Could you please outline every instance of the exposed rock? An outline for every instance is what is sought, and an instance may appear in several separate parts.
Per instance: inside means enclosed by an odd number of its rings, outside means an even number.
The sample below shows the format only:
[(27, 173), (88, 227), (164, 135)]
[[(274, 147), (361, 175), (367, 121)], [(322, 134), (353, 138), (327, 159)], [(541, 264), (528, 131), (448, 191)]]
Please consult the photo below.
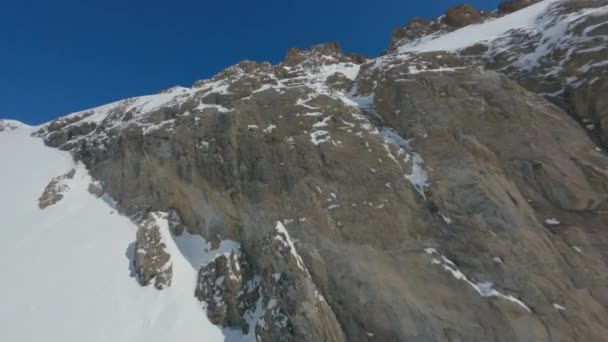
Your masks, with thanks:
[(343, 74), (339, 72), (336, 72), (328, 77), (326, 81), (326, 82), (330, 89), (339, 91), (344, 90), (354, 83), (353, 82), (353, 81), (348, 78)]
[(166, 245), (161, 234), (159, 222), (160, 218), (157, 213), (149, 213), (145, 220), (141, 224), (136, 234), (135, 253), (133, 260), (134, 269), (139, 283), (143, 286), (148, 286), (153, 280), (155, 288), (160, 290), (171, 285), (173, 270), (170, 254), (166, 250)]
[[(585, 15), (595, 8), (608, 5), (608, 1), (566, 1), (557, 3), (550, 8), (551, 16), (543, 18), (543, 24), (533, 31), (515, 30), (505, 37), (497, 39), (489, 44), (486, 48), (473, 53), (470, 49), (463, 53), (468, 59), (481, 62), (488, 68), (498, 70), (518, 81), (526, 88), (544, 96), (564, 109), (584, 127), (592, 138), (604, 146), (608, 146), (606, 122), (607, 114), (605, 97), (601, 96), (607, 89), (605, 80), (608, 73), (608, 66), (605, 62), (608, 58), (608, 49), (606, 45), (608, 31), (602, 31), (607, 25), (602, 24), (608, 20), (608, 13), (600, 10), (597, 14)], [(515, 1), (504, 4), (505, 8), (518, 9), (525, 5), (529, 5), (537, 1)], [(561, 25), (563, 32), (551, 31), (556, 29), (556, 25)]]
[(333, 312), (315, 285), (306, 266), (297, 252), (290, 237), (283, 225), (279, 221), (275, 229), (253, 245), (252, 255), (260, 260), (256, 262), (255, 273), (240, 251), (220, 254), (200, 270), (195, 294), (198, 299), (207, 303), (207, 315), (213, 323), (231, 327), (240, 327), (244, 333), (253, 334), (264, 341), (344, 341), (344, 336)]
[(254, 247), (254, 253), (259, 259), (257, 265), (262, 278), (262, 288), (265, 298), (269, 298), (264, 322), (270, 322), (270, 326), (258, 331), (265, 341), (283, 340), (288, 341), (344, 341), (345, 337), (333, 311), (317, 288), (285, 227), (278, 221), (274, 230)]
[(430, 20), (419, 17), (415, 17), (409, 20), (407, 27), (399, 27), (394, 30), (389, 43), (389, 51), (393, 51), (398, 46), (407, 42), (414, 41), (428, 35), (441, 33), (442, 32), (448, 32), (454, 29), (454, 28), (446, 24), (443, 20), (439, 19)]
[(304, 50), (297, 48), (293, 48), (289, 49), (282, 64), (288, 67), (293, 67), (300, 64), (310, 67), (314, 65), (318, 66), (332, 64), (339, 62), (351, 62), (357, 64), (361, 64), (365, 59), (362, 55), (352, 54), (352, 53), (344, 55), (338, 43), (325, 43), (324, 44), (316, 45)]
[(53, 178), (46, 187), (41, 195), (38, 200), (40, 209), (44, 209), (57, 203), (63, 199), (63, 195), (69, 188), (65, 181), (73, 178), (77, 170), (73, 169), (63, 175)]
[(367, 60), (367, 59), (363, 54), (357, 53), (349, 52), (344, 55), (349, 58), (350, 58), (351, 61), (356, 64), (362, 64), (366, 62)]
[(250, 327), (245, 315), (254, 313), (259, 299), (259, 282), (255, 281), (253, 275), (241, 253), (233, 251), (228, 254), (221, 254), (199, 270), (198, 279), (195, 295), (199, 300), (206, 302), (207, 315), (212, 323), (227, 327), (239, 327), (247, 334), (251, 328), (255, 330), (256, 326)]
[[(568, 0), (550, 3), (547, 7), (546, 13), (542, 12), (536, 20), (535, 26), (525, 29), (516, 28), (488, 40), (463, 47), (456, 52), (463, 58), (492, 70), (496, 70), (516, 80), (527, 89), (542, 95), (566, 111), (585, 128), (592, 139), (604, 147), (608, 147), (608, 133), (604, 97), (596, 95), (605, 93), (608, 66), (605, 62), (608, 57), (606, 42), (608, 38), (608, 14), (604, 9), (608, 4), (607, 0)], [(388, 52), (395, 52), (402, 46), (414, 43), (423, 38), (437, 37), (454, 30), (462, 25), (498, 18), (525, 8), (540, 2), (536, 0), (514, 0), (501, 3), (496, 13), (479, 12), (481, 19), (475, 14), (475, 10), (467, 5), (460, 5), (451, 9), (441, 18), (429, 20), (418, 18), (412, 19), (406, 28), (397, 28), (390, 41)]]
[(531, 5), (540, 1), (541, 0), (507, 0), (509, 1), (504, 1), (499, 4), (498, 7), (498, 12), (502, 15), (511, 13), (519, 10)]
[(180, 236), (185, 231), (185, 227), (180, 215), (179, 214), (176, 210), (172, 209), (168, 211), (167, 219), (169, 227), (170, 230), (172, 234), (176, 236)]
[(443, 20), (446, 24), (452, 27), (458, 28), (481, 22), (483, 18), (481, 12), (472, 7), (470, 4), (462, 4), (449, 8), (444, 15)]
[(97, 197), (101, 197), (104, 193), (103, 188), (99, 182), (94, 182), (90, 183), (87, 189), (89, 193), (90, 193)]

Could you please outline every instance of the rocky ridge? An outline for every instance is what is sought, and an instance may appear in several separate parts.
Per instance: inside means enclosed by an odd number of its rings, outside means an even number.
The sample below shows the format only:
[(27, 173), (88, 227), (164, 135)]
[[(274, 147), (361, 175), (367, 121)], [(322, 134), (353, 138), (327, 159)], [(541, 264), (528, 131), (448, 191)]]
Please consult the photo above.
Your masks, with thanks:
[[(501, 4), (498, 11), (484, 18), (485, 27), (479, 24), (478, 32), (502, 28), (497, 34), (482, 35), (475, 39), (461, 39), (462, 44), (450, 44), (447, 49), (462, 58), (489, 69), (498, 71), (516, 80), (527, 89), (543, 96), (563, 109), (579, 122), (588, 132), (592, 138), (604, 147), (608, 146), (608, 125), (605, 99), (600, 95), (606, 92), (605, 78), (608, 66), (607, 32), (608, 2), (601, 0), (578, 1), (547, 0), (543, 1), (508, 1)], [(428, 21), (412, 21), (407, 28), (398, 29), (391, 39), (390, 51), (428, 51), (440, 48), (441, 44), (433, 44), (433, 40), (445, 38), (447, 32), (453, 31), (454, 26), (438, 26), (442, 19)], [(512, 16), (506, 15), (530, 6), (530, 22), (520, 26), (509, 27), (511, 19), (523, 16), (519, 12)], [(481, 20), (467, 22), (471, 33)]]
[[(206, 313), (215, 324), (240, 329), (246, 337), (264, 341), (379, 341), (402, 340), (454, 341), (572, 340), (601, 341), (608, 333), (607, 223), (608, 159), (572, 115), (547, 100), (525, 80), (547, 79), (548, 67), (560, 65), (546, 47), (567, 46), (574, 54), (604, 40), (602, 35), (587, 42), (588, 32), (604, 25), (602, 1), (545, 1), (539, 3), (512, 1), (496, 13), (477, 14), (465, 5), (435, 23), (441, 30), (423, 28), (393, 41), (387, 54), (372, 60), (344, 55), (336, 44), (323, 44), (306, 50), (292, 49), (279, 65), (244, 61), (188, 88), (176, 87), (154, 95), (128, 99), (64, 117), (45, 125), (37, 133), (48, 145), (72, 152), (76, 159), (83, 162), (124, 214), (140, 217), (151, 215), (165, 220), (175, 239), (192, 234), (205, 237), (210, 243), (203, 255), (193, 296), (204, 303)], [(462, 46), (444, 51), (431, 49), (427, 43), (482, 25), (510, 22), (529, 15), (535, 26), (509, 28), (488, 42), (486, 52)], [(139, 278), (162, 280), (159, 287), (170, 286), (170, 273), (158, 273), (168, 261), (153, 230), (145, 230), (136, 237), (147, 257), (136, 263)], [(604, 82), (601, 52), (570, 81), (599, 78), (590, 85)], [(509, 48), (508, 66), (493, 67), (500, 47), (508, 44), (530, 48), (526, 54)], [(516, 64), (533, 56), (547, 65), (524, 70)], [(576, 29), (580, 23), (586, 23), (581, 36)], [(552, 27), (569, 34), (552, 35)], [(596, 99), (603, 96), (588, 88)]]

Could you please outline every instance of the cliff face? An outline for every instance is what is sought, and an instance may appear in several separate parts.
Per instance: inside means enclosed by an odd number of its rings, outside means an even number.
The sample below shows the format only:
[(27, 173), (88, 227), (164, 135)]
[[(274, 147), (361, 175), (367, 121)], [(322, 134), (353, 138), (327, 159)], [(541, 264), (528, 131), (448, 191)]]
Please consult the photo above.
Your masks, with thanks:
[[(551, 23), (534, 29), (516, 27), (472, 52), (466, 46), (439, 52), (421, 45), (445, 35), (393, 42), (388, 54), (373, 60), (344, 56), (336, 44), (324, 44), (305, 50), (291, 50), (280, 65), (245, 61), (189, 88), (175, 87), (156, 95), (129, 99), (58, 119), (36, 132), (50, 146), (69, 151), (84, 164), (124, 213), (143, 220), (141, 236), (142, 255), (162, 247), (158, 239), (145, 239), (153, 224), (150, 217), (167, 221), (175, 234), (201, 234), (219, 251), (231, 240), (241, 244), (201, 265), (193, 295), (204, 303), (212, 323), (241, 328), (244, 333), (263, 341), (515, 341), (601, 341), (608, 333), (608, 203), (608, 158), (564, 108), (579, 103), (599, 109), (585, 112), (601, 132), (604, 126), (601, 84), (605, 84), (603, 35), (578, 44), (606, 22), (601, 1), (548, 1), (474, 26), (458, 21), (466, 29), (534, 13), (531, 23)], [(562, 67), (549, 78), (547, 69), (561, 64), (555, 45), (530, 71), (499, 63), (499, 48), (507, 42), (529, 50), (527, 57), (547, 41), (538, 34), (556, 26), (567, 31), (568, 56), (577, 56), (592, 48), (598, 53), (571, 77)], [(565, 101), (561, 108), (546, 100), (535, 86), (552, 77), (570, 80), (576, 91), (554, 96)], [(148, 276), (163, 270), (149, 270), (155, 263), (140, 257)], [(508, 49), (503, 60), (512, 62), (519, 50)], [(466, 8), (461, 8), (474, 23), (484, 21)], [(162, 272), (162, 286), (171, 286), (170, 272)]]
[[(498, 11), (487, 16), (485, 24), (479, 27), (471, 26), (461, 32), (453, 32), (456, 27), (444, 24), (445, 20), (413, 20), (407, 27), (396, 30), (391, 39), (389, 52), (426, 51), (438, 48), (444, 43), (446, 49), (471, 62), (502, 73), (517, 81), (525, 88), (543, 96), (560, 107), (578, 121), (599, 145), (608, 146), (608, 103), (603, 95), (608, 91), (606, 83), (608, 51), (608, 0), (547, 0), (543, 1), (507, 1), (501, 4)], [(457, 11), (462, 21), (470, 17)], [(505, 16), (521, 8), (525, 9), (512, 16)], [(512, 26), (516, 21), (521, 21), (520, 25)]]

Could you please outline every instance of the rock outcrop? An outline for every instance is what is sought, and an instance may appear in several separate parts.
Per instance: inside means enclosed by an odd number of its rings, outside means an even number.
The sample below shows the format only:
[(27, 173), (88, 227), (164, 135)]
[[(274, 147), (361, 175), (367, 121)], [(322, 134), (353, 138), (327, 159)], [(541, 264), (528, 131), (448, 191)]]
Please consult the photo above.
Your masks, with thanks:
[(77, 170), (73, 169), (63, 175), (53, 178), (45, 188), (42, 194), (38, 200), (38, 204), (40, 209), (44, 209), (57, 203), (62, 200), (66, 191), (69, 190), (69, 186), (64, 182), (73, 178)]
[(136, 234), (136, 238), (133, 261), (133, 265), (138, 282), (143, 286), (146, 286), (153, 282), (155, 288), (160, 290), (171, 285), (173, 271), (171, 259), (171, 255), (167, 252), (165, 243), (161, 232), (161, 228), (159, 222), (160, 216), (156, 213), (149, 213), (145, 220), (141, 224)]
[[(420, 17), (415, 17), (410, 19), (406, 27), (399, 27), (394, 30), (389, 42), (389, 46), (388, 51), (394, 51), (398, 46), (421, 39), (426, 36), (430, 36), (444, 34), (469, 25), (479, 23), (485, 20), (495, 18), (496, 14), (478, 10), (469, 4), (465, 3), (448, 8), (444, 15), (435, 19), (427, 19)], [(506, 5), (507, 9), (517, 5)]]
[[(290, 51), (282, 64), (243, 62), (189, 88), (176, 87), (152, 96), (129, 99), (81, 113), (75, 113), (37, 132), (50, 145), (71, 151), (104, 185), (104, 191), (118, 202), (118, 210), (131, 216), (172, 210), (173, 234), (201, 234), (219, 252), (227, 239), (240, 242), (240, 248), (216, 255), (200, 268), (194, 295), (206, 304), (207, 315), (217, 324), (238, 329), (262, 341), (549, 341), (553, 340), (602, 341), (608, 334), (608, 201), (608, 159), (571, 114), (538, 94), (525, 82), (538, 76), (536, 68), (523, 77), (522, 70), (490, 66), (500, 58), (484, 60), (499, 46), (492, 43), (471, 50), (420, 52), (402, 50), (409, 30), (386, 55), (367, 61), (344, 55), (334, 43)], [(158, 288), (170, 284), (170, 260), (152, 216), (148, 216), (137, 235), (136, 269), (141, 283), (159, 282)], [(514, 30), (506, 39), (521, 39), (507, 54), (544, 42), (533, 30)], [(603, 84), (606, 78), (597, 66), (577, 70), (580, 79), (599, 78), (592, 84)], [(409, 25), (424, 34), (449, 24), (416, 20)], [(552, 23), (566, 7), (575, 4), (567, 1), (548, 12)], [(587, 96), (599, 99), (603, 96), (588, 87), (589, 94), (579, 93), (581, 104)], [(601, 32), (602, 21), (581, 30)], [(577, 23), (604, 18), (602, 12), (592, 18), (582, 17)], [(589, 46), (574, 44), (575, 52)], [(547, 67), (557, 61), (549, 55)]]
[(473, 24), (481, 22), (483, 19), (483, 14), (468, 4), (461, 4), (448, 9), (442, 19), (444, 23), (450, 26), (455, 28), (459, 28)]
[(99, 182), (93, 182), (88, 185), (87, 190), (88, 192), (96, 197), (102, 197), (104, 193), (103, 188)]
[(250, 327), (249, 323), (254, 323), (249, 318), (256, 312), (256, 305), (259, 300), (259, 280), (255, 279), (252, 271), (240, 251), (232, 251), (220, 254), (199, 270), (198, 279), (195, 295), (198, 299), (206, 304), (207, 314), (212, 323), (228, 327), (240, 327), (246, 334), (251, 329), (255, 330), (256, 326)]

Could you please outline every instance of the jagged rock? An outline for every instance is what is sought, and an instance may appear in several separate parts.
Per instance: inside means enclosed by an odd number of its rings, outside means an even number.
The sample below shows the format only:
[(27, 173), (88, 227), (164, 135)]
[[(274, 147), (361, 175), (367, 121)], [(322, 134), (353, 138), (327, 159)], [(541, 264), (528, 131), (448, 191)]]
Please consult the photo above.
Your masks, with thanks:
[(171, 255), (166, 251), (166, 245), (163, 239), (158, 221), (161, 218), (155, 213), (149, 213), (146, 218), (139, 227), (136, 234), (135, 253), (133, 260), (133, 265), (139, 284), (143, 286), (148, 286), (153, 280), (155, 288), (160, 290), (171, 285), (173, 270), (171, 259)]
[[(240, 327), (244, 333), (253, 333), (263, 341), (310, 341), (314, 340), (343, 341), (344, 337), (334, 314), (314, 283), (307, 268), (298, 254), (288, 233), (281, 223), (277, 223), (276, 229), (270, 232), (261, 240), (255, 243), (253, 253), (259, 260), (256, 264), (255, 273), (240, 251), (220, 254), (200, 270), (195, 295), (200, 300), (205, 302), (208, 317), (213, 323), (228, 327)], [(258, 314), (257, 321), (250, 319)]]
[(83, 123), (81, 124), (77, 124), (69, 125), (64, 129), (60, 130), (60, 129), (56, 127), (48, 130), (54, 132), (47, 135), (45, 141), (49, 146), (54, 147), (60, 147), (63, 149), (68, 150), (73, 146), (70, 144), (66, 144), (73, 138), (85, 135), (91, 132), (95, 129), (96, 125), (95, 123)]
[(207, 315), (212, 323), (228, 327), (240, 327), (246, 334), (251, 328), (245, 318), (246, 313), (255, 311), (256, 305), (259, 295), (258, 286), (252, 286), (253, 276), (246, 262), (242, 259), (242, 255), (233, 251), (229, 254), (221, 254), (205, 266), (199, 270), (198, 279), (195, 295), (198, 299), (207, 303)]
[(481, 22), (483, 18), (481, 12), (472, 7), (470, 4), (462, 4), (450, 8), (447, 10), (442, 20), (448, 25), (453, 27), (458, 28)]
[(168, 211), (167, 219), (169, 227), (170, 230), (173, 235), (178, 236), (182, 235), (185, 230), (185, 227), (180, 215), (179, 214), (176, 210), (172, 209)]
[(338, 43), (325, 43), (323, 44), (317, 45), (304, 50), (297, 48), (293, 48), (289, 49), (282, 64), (288, 67), (292, 67), (306, 62), (306, 67), (318, 66), (332, 64), (339, 62), (352, 62), (359, 65), (361, 61), (361, 56), (357, 55), (349, 54), (349, 56), (344, 55)]
[(53, 178), (46, 187), (41, 195), (38, 200), (40, 209), (44, 209), (57, 203), (63, 199), (63, 193), (69, 190), (69, 186), (65, 184), (65, 180), (72, 179), (77, 171), (74, 169), (70, 170), (70, 171), (63, 175)]
[(99, 182), (94, 182), (90, 183), (87, 189), (87, 191), (97, 197), (99, 197), (103, 196), (104, 193), (103, 188)]
[(353, 63), (358, 64), (362, 64), (366, 62), (367, 61), (367, 57), (366, 59), (365, 55), (358, 53), (349, 52), (344, 55), (349, 58)]
[(336, 72), (328, 77), (326, 81), (327, 85), (333, 90), (344, 90), (350, 86), (351, 84), (352, 86), (353, 81), (348, 78), (343, 74), (339, 72)]
[(399, 27), (394, 30), (389, 42), (389, 47), (388, 51), (392, 51), (405, 42), (414, 41), (428, 35), (435, 34), (442, 32), (447, 32), (454, 29), (454, 28), (448, 25), (442, 20), (437, 19), (431, 20), (419, 17), (415, 17), (409, 20), (407, 27)]
[(46, 132), (54, 132), (60, 129), (62, 129), (71, 124), (82, 120), (92, 115), (93, 113), (92, 111), (88, 111), (77, 115), (69, 116), (64, 117), (53, 121), (44, 127), (42, 130)]

